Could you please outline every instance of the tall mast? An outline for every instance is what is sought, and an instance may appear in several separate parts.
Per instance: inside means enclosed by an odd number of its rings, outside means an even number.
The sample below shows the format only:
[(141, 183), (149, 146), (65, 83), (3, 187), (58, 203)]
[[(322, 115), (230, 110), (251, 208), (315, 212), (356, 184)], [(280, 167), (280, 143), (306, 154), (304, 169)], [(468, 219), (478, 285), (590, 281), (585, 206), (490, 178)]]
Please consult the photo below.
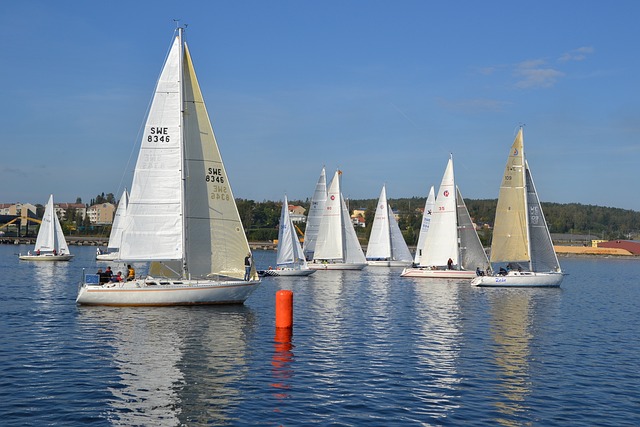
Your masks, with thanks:
[[(184, 76), (184, 53), (183, 27), (178, 26), (177, 30), (179, 42), (179, 77), (180, 89), (179, 93), (180, 101), (180, 122), (181, 148), (180, 152), (181, 158), (181, 176), (182, 182), (181, 201), (182, 229), (183, 227), (182, 238), (182, 245), (183, 249), (182, 253), (183, 273), (186, 278), (190, 278), (190, 274), (188, 270), (187, 257), (187, 234), (186, 230), (187, 226), (187, 216), (185, 199), (186, 187), (186, 181), (185, 160), (186, 156), (185, 137), (185, 132), (186, 128), (184, 124), (185, 105), (184, 102), (184, 85), (185, 81)], [(178, 25), (178, 20), (175, 24)]]

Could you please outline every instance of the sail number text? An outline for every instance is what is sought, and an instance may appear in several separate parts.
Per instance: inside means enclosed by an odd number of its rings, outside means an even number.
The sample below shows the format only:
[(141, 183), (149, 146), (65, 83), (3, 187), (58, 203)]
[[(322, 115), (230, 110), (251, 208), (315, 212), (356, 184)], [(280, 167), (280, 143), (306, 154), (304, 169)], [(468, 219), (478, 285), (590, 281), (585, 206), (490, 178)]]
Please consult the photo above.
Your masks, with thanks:
[(222, 170), (218, 168), (209, 168), (207, 169), (207, 173), (205, 176), (205, 181), (208, 182), (213, 182), (223, 184), (225, 181), (224, 176), (222, 176)]
[(168, 133), (168, 127), (151, 127), (149, 132), (151, 133), (147, 137), (147, 142), (170, 142), (170, 136)]

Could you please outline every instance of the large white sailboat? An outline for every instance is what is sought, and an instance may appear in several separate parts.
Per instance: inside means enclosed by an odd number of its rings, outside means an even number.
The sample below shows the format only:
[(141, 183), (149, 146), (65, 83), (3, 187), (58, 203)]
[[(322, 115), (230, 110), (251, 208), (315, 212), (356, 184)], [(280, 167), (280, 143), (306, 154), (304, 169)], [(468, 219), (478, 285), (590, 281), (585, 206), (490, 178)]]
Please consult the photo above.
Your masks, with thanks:
[(301, 245), (289, 213), (287, 196), (285, 196), (282, 207), (279, 226), (278, 241), (276, 263), (276, 268), (263, 271), (265, 275), (274, 276), (308, 276), (316, 271), (309, 268), (305, 259)]
[(319, 178), (317, 182), (311, 202), (306, 224), (303, 246), (303, 250), (306, 260), (310, 261), (314, 258), (314, 254), (320, 225), (322, 218), (327, 197), (326, 176), (325, 168), (323, 167)]
[(19, 254), (19, 259), (27, 261), (69, 261), (73, 256), (70, 252), (59, 221), (55, 212), (54, 206), (53, 195), (50, 194), (36, 240), (34, 252), (30, 252), (25, 255)]
[(126, 209), (128, 204), (128, 191), (125, 189), (121, 197), (117, 207), (112, 226), (106, 251), (103, 253), (98, 247), (97, 252), (96, 259), (100, 261), (109, 261), (116, 260), (119, 254), (118, 254), (121, 242), (124, 222), (124, 217), (126, 213)]
[(416, 251), (414, 257), (414, 265), (420, 265), (423, 252), (424, 248), (424, 243), (429, 228), (434, 207), (435, 207), (435, 195), (434, 188), (435, 187), (431, 186), (425, 204), (418, 240), (416, 247)]
[(119, 259), (128, 262), (150, 262), (149, 275), (124, 282), (98, 284), (95, 275), (86, 275), (77, 298), (78, 303), (91, 305), (142, 306), (243, 303), (259, 285), (255, 267), (251, 267), (247, 281), (244, 264), (250, 250), (195, 73), (189, 49), (183, 38), (183, 28), (178, 28), (157, 84), (147, 118), (133, 180), (123, 228)]
[(366, 254), (366, 259), (369, 266), (396, 267), (405, 267), (411, 265), (413, 259), (409, 250), (393, 213), (387, 201), (386, 186), (383, 185), (379, 198), (368, 244)]
[(470, 283), (477, 286), (522, 287), (559, 287), (564, 278), (553, 245), (528, 163), (525, 158), (523, 144), (523, 130), (521, 126), (511, 147), (501, 185), (497, 204), (490, 259), (494, 274), (477, 277)]
[(488, 267), (489, 263), (458, 187), (455, 185), (453, 159), (450, 157), (438, 193), (429, 228), (425, 238), (419, 266), (404, 269), (400, 276), (405, 277), (418, 277), (452, 279), (466, 279), (475, 277), (477, 269), (484, 270)]
[(313, 261), (308, 264), (310, 268), (320, 270), (361, 270), (367, 265), (365, 257), (359, 242), (343, 197), (341, 191), (341, 171), (336, 171), (328, 190), (326, 203), (319, 229)]

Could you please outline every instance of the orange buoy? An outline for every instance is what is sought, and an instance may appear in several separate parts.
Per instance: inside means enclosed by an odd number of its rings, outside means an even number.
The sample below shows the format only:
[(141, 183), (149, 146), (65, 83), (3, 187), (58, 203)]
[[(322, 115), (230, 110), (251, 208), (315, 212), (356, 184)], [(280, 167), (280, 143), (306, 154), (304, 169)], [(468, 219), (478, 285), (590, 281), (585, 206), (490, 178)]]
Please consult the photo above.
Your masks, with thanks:
[(276, 315), (275, 324), (276, 328), (292, 328), (293, 324), (293, 292), (290, 290), (279, 290), (276, 294), (276, 302), (275, 307)]

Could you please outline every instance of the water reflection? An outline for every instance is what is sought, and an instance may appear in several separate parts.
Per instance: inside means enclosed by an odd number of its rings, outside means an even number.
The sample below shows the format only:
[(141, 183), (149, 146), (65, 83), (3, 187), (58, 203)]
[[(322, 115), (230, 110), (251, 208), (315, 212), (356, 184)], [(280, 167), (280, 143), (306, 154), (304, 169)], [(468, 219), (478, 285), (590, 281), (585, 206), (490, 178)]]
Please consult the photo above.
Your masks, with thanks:
[(274, 353), (272, 359), (272, 374), (274, 381), (271, 386), (275, 388), (274, 396), (279, 400), (291, 397), (289, 391), (291, 387), (291, 380), (293, 373), (292, 363), (294, 355), (292, 349), (293, 349), (292, 340), (292, 328), (275, 328), (274, 345)]
[(416, 392), (424, 403), (423, 410), (431, 417), (438, 419), (447, 417), (452, 411), (460, 406), (456, 401), (455, 391), (461, 379), (458, 370), (458, 364), (462, 335), (463, 319), (460, 313), (459, 292), (459, 286), (463, 286), (452, 280), (444, 281), (425, 279), (412, 279), (416, 300), (416, 317), (418, 336), (416, 340), (418, 363), (427, 374), (429, 386), (419, 388)]
[(253, 313), (244, 306), (234, 307), (197, 307), (135, 308), (79, 307), (80, 321), (87, 327), (98, 329), (97, 333), (107, 337), (111, 354), (105, 354), (103, 362), (114, 366), (118, 376), (108, 389), (112, 396), (103, 415), (115, 426), (148, 425), (161, 426), (229, 423), (228, 415), (239, 402), (240, 394), (237, 385), (247, 373), (247, 338), (254, 326)]
[(495, 405), (501, 416), (495, 420), (499, 425), (514, 426), (526, 424), (527, 412), (526, 398), (531, 393), (531, 383), (529, 371), (530, 349), (530, 343), (533, 337), (531, 332), (533, 312), (531, 290), (522, 290), (514, 289), (489, 293), (490, 313), (490, 332), (494, 342), (494, 360), (498, 368), (498, 389), (500, 398), (496, 401)]
[(55, 300), (59, 298), (61, 285), (67, 286), (66, 281), (69, 274), (70, 264), (69, 262), (46, 261), (34, 262), (29, 263), (32, 264), (35, 282), (38, 286), (37, 291), (38, 300), (43, 303), (50, 304)]

